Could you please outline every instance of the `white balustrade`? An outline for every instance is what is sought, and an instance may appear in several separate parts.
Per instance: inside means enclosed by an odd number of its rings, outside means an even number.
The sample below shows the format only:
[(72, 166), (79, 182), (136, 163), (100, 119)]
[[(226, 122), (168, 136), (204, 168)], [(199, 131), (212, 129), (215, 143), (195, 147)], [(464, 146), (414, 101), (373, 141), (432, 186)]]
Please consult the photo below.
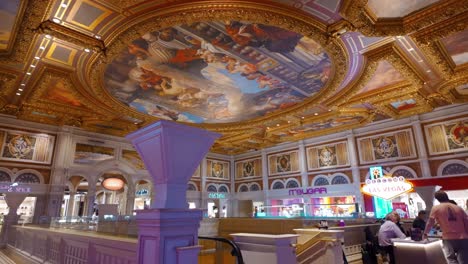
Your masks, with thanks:
[(137, 239), (97, 236), (93, 233), (70, 231), (66, 232), (43, 228), (29, 227), (13, 226), (9, 233), (8, 246), (13, 250), (27, 258), (42, 263), (65, 264), (84, 264), (88, 263), (99, 264), (136, 264), (137, 260)]

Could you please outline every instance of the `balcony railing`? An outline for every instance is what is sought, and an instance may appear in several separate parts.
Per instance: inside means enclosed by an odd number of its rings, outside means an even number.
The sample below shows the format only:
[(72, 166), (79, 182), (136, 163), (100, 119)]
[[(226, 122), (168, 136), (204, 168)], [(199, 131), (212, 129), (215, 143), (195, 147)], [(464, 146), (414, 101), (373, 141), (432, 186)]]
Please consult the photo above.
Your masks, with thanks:
[(212, 237), (198, 236), (199, 244), (203, 247), (199, 255), (199, 263), (210, 264), (244, 264), (244, 263), (241, 251), (238, 245), (234, 242), (228, 239), (220, 237)]

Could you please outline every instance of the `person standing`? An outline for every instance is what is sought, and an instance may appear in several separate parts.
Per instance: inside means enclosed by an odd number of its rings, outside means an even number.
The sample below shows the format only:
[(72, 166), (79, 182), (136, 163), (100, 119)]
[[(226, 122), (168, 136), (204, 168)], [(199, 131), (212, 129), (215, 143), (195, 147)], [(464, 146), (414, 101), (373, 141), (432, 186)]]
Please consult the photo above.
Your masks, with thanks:
[(378, 241), (382, 251), (389, 256), (389, 264), (395, 264), (395, 260), (393, 246), (391, 239), (396, 238), (406, 238), (406, 236), (400, 229), (396, 224), (399, 219), (399, 215), (395, 212), (390, 212), (385, 219), (386, 220), (381, 226), (378, 233)]
[(439, 224), (442, 230), (442, 235), (443, 251), (447, 261), (450, 264), (468, 264), (468, 217), (462, 208), (451, 203), (446, 192), (442, 191), (436, 191), (435, 198), (441, 203), (432, 208), (427, 224), (425, 228), (424, 235), (426, 237), (436, 222)]
[(412, 224), (413, 229), (414, 228), (418, 228), (422, 231), (424, 231), (426, 224), (426, 220), (425, 222), (426, 216), (426, 211), (424, 210), (420, 210), (422, 211), (419, 211), (418, 215), (414, 220)]

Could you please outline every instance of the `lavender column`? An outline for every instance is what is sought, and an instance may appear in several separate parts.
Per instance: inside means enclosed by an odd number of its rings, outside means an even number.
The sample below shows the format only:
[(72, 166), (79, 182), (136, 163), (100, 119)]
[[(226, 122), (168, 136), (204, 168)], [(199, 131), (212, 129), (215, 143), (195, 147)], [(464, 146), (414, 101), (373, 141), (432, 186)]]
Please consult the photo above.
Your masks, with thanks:
[(215, 133), (173, 122), (161, 120), (126, 136), (132, 143), (141, 157), (146, 167), (153, 179), (154, 189), (154, 195), (151, 209), (139, 211), (137, 215), (137, 222), (139, 230), (139, 241), (138, 264), (176, 264), (195, 263), (200, 249), (197, 245), (198, 228), (202, 217), (202, 210), (189, 210), (186, 198), (187, 183), (200, 163), (207, 153), (214, 142), (220, 135)]

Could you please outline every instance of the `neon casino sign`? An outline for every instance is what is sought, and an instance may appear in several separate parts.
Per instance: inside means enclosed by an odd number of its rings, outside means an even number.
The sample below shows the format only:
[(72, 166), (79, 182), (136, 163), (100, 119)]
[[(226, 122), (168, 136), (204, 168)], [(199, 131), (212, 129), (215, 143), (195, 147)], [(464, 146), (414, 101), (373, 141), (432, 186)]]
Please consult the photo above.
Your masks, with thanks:
[(316, 187), (312, 188), (308, 188), (302, 189), (300, 188), (289, 190), (289, 195), (297, 195), (314, 194), (318, 194), (327, 193), (327, 188), (325, 187)]
[(409, 182), (402, 176), (391, 177), (385, 176), (380, 178), (374, 179), (367, 179), (365, 184), (362, 188), (362, 192), (366, 194), (388, 200), (392, 199), (410, 191), (413, 189), (413, 185)]
[(208, 193), (208, 198), (215, 199), (225, 199), (225, 194), (223, 193)]

